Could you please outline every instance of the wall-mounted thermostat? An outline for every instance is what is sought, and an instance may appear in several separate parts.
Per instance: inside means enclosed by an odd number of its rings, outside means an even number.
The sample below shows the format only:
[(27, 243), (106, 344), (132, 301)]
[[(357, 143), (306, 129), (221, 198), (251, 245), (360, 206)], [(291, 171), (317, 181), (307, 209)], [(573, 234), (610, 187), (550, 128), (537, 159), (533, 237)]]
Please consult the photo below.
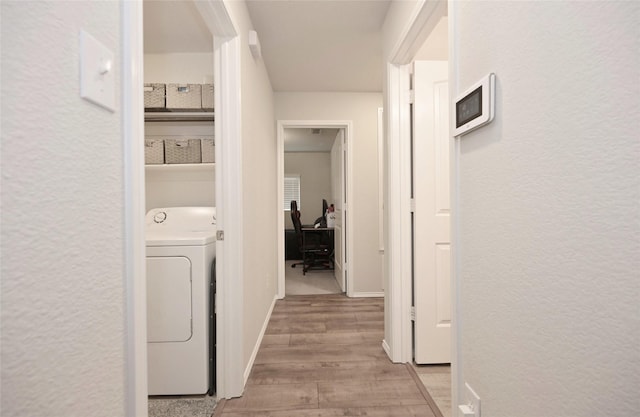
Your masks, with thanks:
[(461, 136), (492, 121), (495, 114), (495, 73), (490, 73), (463, 93), (456, 99), (455, 110), (455, 118), (456, 126), (454, 132), (454, 136)]

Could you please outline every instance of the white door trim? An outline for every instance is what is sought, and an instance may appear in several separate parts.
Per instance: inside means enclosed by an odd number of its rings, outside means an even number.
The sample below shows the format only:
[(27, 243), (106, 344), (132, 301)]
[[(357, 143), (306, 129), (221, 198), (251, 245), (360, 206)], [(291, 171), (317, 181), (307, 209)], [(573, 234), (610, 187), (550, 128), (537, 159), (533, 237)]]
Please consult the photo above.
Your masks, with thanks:
[[(460, 253), (457, 249), (460, 238), (459, 225), (460, 221), (459, 210), (460, 192), (458, 171), (460, 151), (460, 139), (452, 139), (450, 166), (451, 186), (450, 190), (451, 206), (451, 286), (452, 302), (451, 306), (452, 324), (451, 331), (452, 335), (451, 344), (451, 405), (460, 404), (464, 387), (462, 360), (459, 345), (462, 339), (462, 330), (460, 308), (460, 278), (458, 273), (460, 264)], [(449, 43), (448, 50), (449, 72), (448, 76), (449, 82), (449, 94), (450, 100), (458, 95), (459, 90), (458, 81), (457, 34), (457, 15), (459, 7), (458, 2), (450, 1), (448, 7), (448, 35)], [(450, 102), (450, 132), (454, 132), (455, 106)]]
[(392, 362), (411, 362), (412, 343), (410, 310), (411, 304), (411, 232), (410, 209), (410, 184), (411, 178), (410, 165), (410, 118), (408, 107), (409, 66), (387, 64), (388, 81), (387, 142), (388, 183), (386, 216), (388, 224), (387, 242), (385, 246), (385, 253), (387, 257), (386, 288), (387, 304), (390, 308), (385, 310), (385, 315), (389, 315), (390, 327), (386, 333), (391, 337), (385, 340)]
[[(384, 111), (381, 106), (378, 110), (377, 140), (378, 142), (378, 248), (379, 254), (384, 255), (385, 236), (384, 235), (384, 168), (383, 170), (384, 162)], [(381, 287), (384, 291), (385, 286), (384, 279)]]
[(216, 355), (217, 398), (230, 398), (242, 395), (244, 387), (244, 368), (243, 359), (244, 343), (243, 332), (237, 329), (243, 329), (243, 206), (242, 193), (237, 191), (243, 189), (242, 170), (241, 93), (241, 42), (224, 2), (208, 0), (195, 3), (214, 38), (214, 104), (216, 117), (215, 128), (216, 145), (215, 149), (216, 171), (216, 218), (218, 229), (224, 232), (224, 240), (218, 240), (216, 246), (216, 307), (217, 317), (216, 336), (217, 340)]
[(353, 248), (353, 214), (350, 208), (353, 200), (352, 168), (353, 166), (352, 155), (353, 125), (352, 121), (336, 120), (277, 120), (277, 213), (280, 213), (277, 217), (278, 243), (277, 247), (278, 257), (278, 298), (283, 299), (285, 295), (285, 258), (284, 218), (281, 207), (284, 196), (284, 130), (288, 128), (329, 128), (344, 129), (347, 159), (346, 182), (347, 214), (344, 220), (346, 227), (347, 257), (346, 261), (347, 283), (346, 293), (349, 297), (353, 296), (352, 264)]
[(215, 39), (214, 65), (215, 98), (216, 120), (215, 126), (216, 146), (216, 192), (217, 220), (218, 230), (224, 231), (224, 240), (218, 240), (216, 246), (216, 276), (217, 345), (216, 358), (217, 380), (217, 398), (230, 398), (242, 395), (244, 387), (244, 361), (243, 356), (244, 346), (243, 331), (243, 305), (243, 202), (241, 189), (243, 189), (240, 93), (240, 37), (234, 37), (229, 39)]
[(125, 266), (124, 277), (125, 281), (126, 347), (126, 415), (132, 417), (146, 417), (148, 413), (147, 360), (146, 280), (145, 201), (144, 141), (143, 88), (143, 15), (142, 2), (122, 2), (122, 29), (121, 34), (123, 42), (122, 61), (122, 102), (124, 185), (124, 222)]
[[(121, 87), (124, 153), (124, 189), (125, 209), (124, 216), (126, 307), (126, 328), (127, 338), (126, 355), (127, 369), (126, 416), (146, 417), (148, 413), (146, 311), (145, 224), (144, 120), (142, 87), (143, 83), (143, 2), (122, 2), (122, 83)], [(217, 180), (222, 182), (216, 189), (223, 189), (223, 194), (216, 194), (217, 200), (225, 204), (218, 207), (218, 220), (228, 213), (225, 225), (227, 233), (237, 237), (227, 240), (226, 253), (218, 242), (217, 251), (219, 276), (242, 276), (242, 221), (235, 207), (242, 206), (232, 199), (234, 194), (232, 186), (241, 185), (240, 104), (240, 45), (235, 28), (223, 2), (209, 0), (195, 3), (214, 37), (214, 72), (217, 84), (225, 87), (215, 89), (216, 121), (216, 137), (222, 142), (234, 144), (226, 151), (216, 149), (216, 158), (229, 157), (229, 163), (216, 165)], [(218, 306), (218, 340), (225, 340), (222, 349), (218, 344), (218, 398), (226, 398), (241, 395), (243, 388), (242, 352), (243, 348), (242, 329), (242, 279), (222, 280), (218, 279), (218, 300), (226, 300)]]
[[(385, 322), (389, 323), (389, 329), (385, 332), (392, 339), (383, 341), (390, 357), (395, 362), (410, 362), (412, 341), (409, 321), (408, 317), (411, 305), (411, 288), (410, 257), (402, 255), (408, 253), (405, 246), (410, 236), (410, 223), (408, 219), (410, 193), (407, 176), (409, 157), (409, 151), (403, 147), (402, 143), (408, 143), (408, 111), (404, 110), (406, 99), (402, 91), (407, 84), (408, 71), (407, 66), (442, 16), (449, 14), (449, 63), (450, 97), (455, 97), (457, 89), (456, 31), (454, 25), (457, 2), (431, 2), (423, 0), (417, 6), (391, 53), (387, 66), (388, 73), (387, 84), (388, 97), (387, 102), (388, 110), (385, 118), (387, 125), (388, 174), (387, 209), (385, 216), (388, 229), (386, 252), (388, 259), (386, 273), (387, 296), (388, 296)], [(452, 311), (452, 404), (457, 404), (460, 390), (461, 372), (458, 344), (460, 339), (458, 267), (459, 263), (456, 248), (458, 237), (457, 205), (459, 200), (459, 189), (457, 181), (458, 153), (458, 142), (451, 159), (452, 261), (451, 271)]]

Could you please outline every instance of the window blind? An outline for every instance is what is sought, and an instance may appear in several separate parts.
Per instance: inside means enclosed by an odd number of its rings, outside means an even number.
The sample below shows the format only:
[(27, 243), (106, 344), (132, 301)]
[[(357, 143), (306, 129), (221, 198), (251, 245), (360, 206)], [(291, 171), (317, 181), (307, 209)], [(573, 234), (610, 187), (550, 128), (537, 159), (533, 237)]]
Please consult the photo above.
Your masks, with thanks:
[(290, 207), (291, 201), (296, 200), (298, 208), (299, 211), (301, 206), (300, 195), (300, 175), (285, 175), (284, 180), (284, 199), (283, 203), (284, 207), (284, 211), (289, 211)]

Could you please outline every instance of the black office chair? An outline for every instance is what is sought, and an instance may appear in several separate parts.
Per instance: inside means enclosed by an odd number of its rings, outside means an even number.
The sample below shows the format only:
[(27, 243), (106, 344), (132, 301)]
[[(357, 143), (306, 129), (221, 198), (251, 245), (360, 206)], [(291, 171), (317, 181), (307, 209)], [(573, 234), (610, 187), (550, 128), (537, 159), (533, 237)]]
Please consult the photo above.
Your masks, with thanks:
[[(302, 225), (300, 219), (300, 213), (297, 208), (297, 202), (293, 199), (290, 204), (290, 213), (295, 232), (297, 244), (300, 254), (302, 254), (303, 239), (302, 230)], [(294, 268), (298, 265), (304, 265), (304, 256), (303, 258), (303, 262), (292, 263), (291, 267)]]
[(297, 209), (297, 201), (291, 201), (291, 216), (299, 246), (301, 252), (303, 257), (303, 261), (291, 265), (292, 269), (299, 265), (303, 265), (303, 276), (310, 269), (314, 267), (321, 267), (325, 270), (330, 260), (330, 246), (323, 240), (321, 235), (314, 233), (303, 233), (300, 217), (300, 213)]

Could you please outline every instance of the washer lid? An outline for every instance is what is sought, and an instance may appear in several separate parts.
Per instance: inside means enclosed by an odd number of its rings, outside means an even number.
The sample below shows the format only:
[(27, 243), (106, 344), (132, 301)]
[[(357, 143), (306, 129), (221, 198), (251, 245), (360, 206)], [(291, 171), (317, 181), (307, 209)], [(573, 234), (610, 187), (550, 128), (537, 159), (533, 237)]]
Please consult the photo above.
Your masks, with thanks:
[(146, 238), (147, 246), (198, 246), (213, 243), (216, 239), (216, 211), (215, 207), (170, 207), (168, 208), (156, 208), (149, 211), (146, 216)]
[(147, 231), (156, 230), (182, 230), (187, 231), (195, 229), (198, 230), (203, 230), (212, 228), (216, 228), (216, 207), (169, 207), (167, 208), (156, 208), (149, 210), (145, 217), (146, 227)]
[(166, 230), (168, 231), (147, 231), (146, 236), (146, 246), (200, 246), (210, 244), (216, 241), (216, 229), (210, 229), (208, 230), (174, 231)]

